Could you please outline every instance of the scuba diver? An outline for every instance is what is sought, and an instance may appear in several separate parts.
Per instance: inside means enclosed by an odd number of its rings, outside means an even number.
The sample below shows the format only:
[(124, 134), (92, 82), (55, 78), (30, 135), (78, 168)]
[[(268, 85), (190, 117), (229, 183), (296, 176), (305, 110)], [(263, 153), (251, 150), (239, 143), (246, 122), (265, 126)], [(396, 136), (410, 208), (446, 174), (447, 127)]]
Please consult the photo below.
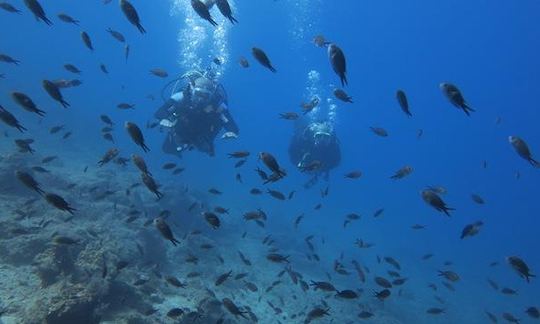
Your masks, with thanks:
[(239, 131), (238, 126), (232, 118), (227, 108), (227, 95), (224, 88), (214, 77), (210, 70), (205, 72), (197, 71), (191, 71), (167, 84), (164, 89), (174, 82), (178, 83), (183, 79), (188, 82), (178, 93), (174, 88), (172, 96), (155, 112), (154, 117), (159, 120), (159, 125), (169, 130), (163, 146), (163, 152), (181, 157), (182, 151), (195, 149), (214, 157), (214, 141), (216, 137), (223, 128), (226, 132), (222, 138), (237, 138)]
[(328, 122), (311, 121), (307, 124), (303, 121), (298, 121), (295, 126), (295, 131), (289, 146), (289, 155), (291, 162), (301, 171), (313, 175), (313, 176), (304, 187), (310, 187), (316, 183), (320, 175), (324, 175), (325, 180), (328, 180), (330, 170), (338, 166), (341, 160), (340, 144), (332, 125)]

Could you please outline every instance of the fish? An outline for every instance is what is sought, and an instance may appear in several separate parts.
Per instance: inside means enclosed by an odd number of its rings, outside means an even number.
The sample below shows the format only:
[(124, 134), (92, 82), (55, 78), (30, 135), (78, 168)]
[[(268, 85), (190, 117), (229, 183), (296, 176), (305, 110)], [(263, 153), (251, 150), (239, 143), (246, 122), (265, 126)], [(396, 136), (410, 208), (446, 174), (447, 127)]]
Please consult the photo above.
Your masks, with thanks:
[(353, 103), (352, 97), (349, 96), (344, 90), (340, 89), (335, 89), (333, 92), (334, 96), (338, 99), (344, 102), (349, 103)]
[(34, 190), (35, 191), (42, 197), (45, 193), (40, 187), (39, 183), (28, 173), (26, 172), (17, 170), (15, 173), (17, 179), (23, 184), (30, 189)]
[(91, 51), (95, 50), (94, 49), (93, 46), (92, 41), (88, 33), (84, 31), (82, 31), (80, 35), (81, 35), (81, 38), (85, 46)]
[(485, 202), (484, 199), (477, 194), (473, 194), (472, 193), (471, 198), (475, 203), (482, 205), (486, 203)]
[(346, 74), (347, 70), (346, 65), (346, 59), (344, 54), (340, 47), (335, 44), (331, 43), (328, 46), (328, 57), (331, 65), (335, 73), (339, 76), (341, 83), (342, 87), (348, 85), (347, 75)]
[(109, 73), (107, 68), (104, 64), (100, 64), (100, 68), (103, 73), (107, 74)]
[(518, 155), (522, 158), (529, 162), (532, 165), (537, 168), (540, 168), (540, 164), (537, 160), (533, 159), (531, 152), (527, 144), (522, 138), (515, 136), (509, 136), (508, 139), (510, 143), (513, 147)]
[(203, 212), (202, 214), (208, 224), (214, 229), (216, 229), (220, 227), (221, 223), (219, 217), (215, 214), (211, 212)]
[(150, 72), (151, 74), (161, 78), (167, 78), (168, 76), (168, 72), (166, 70), (159, 68), (153, 68), (155, 69), (151, 69)]
[(412, 117), (412, 114), (409, 109), (409, 105), (407, 97), (404, 91), (402, 90), (397, 90), (396, 94), (396, 98), (399, 104), (401, 109), (408, 117)]
[(238, 22), (233, 15), (232, 12), (230, 5), (227, 0), (216, 0), (215, 3), (217, 6), (222, 15), (228, 19), (233, 24), (238, 23)]
[(20, 61), (8, 55), (0, 53), (0, 62), (8, 63), (16, 65), (19, 65), (20, 63)]
[(100, 167), (101, 167), (105, 164), (111, 161), (118, 156), (119, 152), (120, 151), (116, 148), (111, 148), (106, 152), (100, 161), (98, 161), (99, 168)]
[(300, 117), (299, 116), (297, 113), (291, 112), (286, 112), (284, 113), (280, 113), (279, 115), (281, 119), (290, 120), (296, 120)]
[(344, 177), (350, 179), (357, 179), (361, 177), (362, 176), (362, 172), (358, 171), (352, 171), (345, 174)]
[(236, 317), (239, 316), (244, 318), (245, 319), (249, 319), (244, 315), (248, 313), (249, 312), (243, 311), (242, 311), (235, 305), (233, 301), (228, 298), (223, 298), (222, 301), (223, 305), (230, 313)]
[(153, 193), (156, 195), (158, 201), (159, 200), (163, 197), (163, 194), (159, 191), (159, 187), (158, 185), (152, 177), (147, 173), (141, 173), (141, 178), (146, 187)]
[(530, 273), (530, 270), (528, 266), (525, 262), (524, 260), (517, 256), (511, 256), (506, 258), (507, 263), (517, 272), (519, 276), (523, 278), (529, 283), (531, 278), (536, 276)]
[(47, 25), (51, 26), (53, 23), (48, 19), (44, 10), (40, 3), (36, 0), (24, 0), (24, 3), (29, 10), (33, 13), (37, 21), (41, 20), (47, 24)]
[(61, 13), (57, 15), (60, 20), (64, 22), (73, 24), (79, 26), (80, 21), (75, 19), (72, 17), (64, 13)]
[(26, 131), (27, 129), (23, 126), (20, 123), (15, 116), (8, 111), (2, 106), (0, 104), (0, 120), (9, 126), (15, 128), (21, 132), (22, 133)]
[(12, 5), (6, 2), (1, 2), (0, 5), (0, 9), (2, 9), (8, 12), (13, 13), (21, 14), (21, 11)]
[(474, 236), (479, 233), (479, 231), (484, 222), (481, 221), (477, 221), (477, 222), (470, 224), (467, 225), (463, 228), (462, 233), (460, 238), (463, 239), (467, 237), (471, 237)]
[(390, 178), (394, 180), (402, 179), (407, 176), (411, 174), (413, 172), (413, 168), (412, 167), (407, 165), (408, 166), (405, 166), (396, 171)]
[(146, 33), (146, 31), (142, 25), (141, 26), (140, 18), (136, 9), (129, 1), (125, 0), (120, 0), (120, 7), (124, 15), (130, 23), (136, 27), (142, 35)]
[(125, 128), (132, 139), (134, 143), (141, 147), (146, 154), (150, 150), (146, 144), (145, 143), (144, 137), (141, 130), (140, 129), (135, 123), (129, 122), (125, 122)]
[(62, 211), (63, 211), (67, 212), (74, 216), (74, 212), (77, 211), (76, 209), (71, 207), (68, 202), (65, 201), (64, 198), (59, 195), (52, 193), (45, 193), (44, 196), (45, 200), (51, 205), (56, 208)]
[(388, 137), (389, 134), (388, 133), (384, 128), (378, 127), (370, 127), (371, 131), (376, 135), (380, 137)]
[(156, 228), (164, 238), (168, 240), (175, 246), (176, 246), (181, 243), (174, 236), (174, 235), (168, 224), (167, 224), (163, 218), (159, 217), (155, 219), (154, 219), (153, 223)]
[(248, 68), (249, 67), (249, 63), (247, 59), (244, 57), (240, 57), (239, 60), (239, 65), (244, 68)]
[(64, 100), (62, 94), (57, 86), (51, 81), (47, 80), (42, 80), (42, 85), (44, 89), (52, 99), (59, 102), (65, 108), (71, 107), (70, 106), (70, 104)]
[(429, 190), (424, 190), (420, 193), (424, 201), (429, 205), (435, 209), (440, 212), (444, 212), (449, 218), (450, 216), (450, 211), (456, 210), (455, 209), (447, 206), (446, 204), (438, 194), (433, 191)]
[(274, 156), (267, 152), (260, 152), (259, 155), (259, 159), (262, 160), (265, 165), (275, 174), (279, 177), (283, 177), (287, 175), (286, 174), (285, 170), (281, 169), (277, 161)]
[(196, 12), (198, 16), (207, 21), (212, 25), (216, 27), (218, 25), (212, 17), (206, 4), (200, 0), (191, 0), (191, 5), (193, 10)]
[(470, 116), (470, 113), (476, 111), (470, 107), (465, 100), (461, 92), (454, 84), (442, 82), (439, 86), (441, 90), (446, 97), (450, 102), (453, 105), (458, 108), (463, 110), (467, 116)]
[(276, 73), (277, 71), (273, 66), (270, 60), (267, 55), (262, 49), (253, 46), (252, 50), (252, 54), (253, 56), (260, 64), (268, 69), (273, 72)]
[(232, 272), (232, 270), (228, 272), (221, 275), (217, 278), (215, 282), (215, 286), (218, 286), (222, 284), (231, 276)]
[(81, 70), (74, 65), (72, 64), (65, 64), (64, 67), (66, 70), (72, 73), (76, 74), (80, 74), (81, 72)]
[(125, 39), (124, 35), (119, 32), (114, 30), (109, 27), (106, 31), (110, 34), (113, 38), (122, 43), (125, 43)]

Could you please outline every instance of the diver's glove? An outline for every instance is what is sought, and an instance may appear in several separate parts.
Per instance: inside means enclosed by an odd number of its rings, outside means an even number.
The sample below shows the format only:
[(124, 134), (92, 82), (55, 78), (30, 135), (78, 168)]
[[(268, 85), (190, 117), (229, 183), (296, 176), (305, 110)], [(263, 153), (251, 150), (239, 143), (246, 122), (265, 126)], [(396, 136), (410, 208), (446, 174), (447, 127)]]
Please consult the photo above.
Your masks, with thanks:
[(162, 119), (159, 124), (160, 124), (160, 126), (171, 128), (175, 126), (177, 122), (176, 119), (174, 122), (167, 119)]
[(234, 139), (238, 138), (238, 135), (236, 133), (232, 132), (228, 132), (224, 133), (221, 137), (223, 139)]

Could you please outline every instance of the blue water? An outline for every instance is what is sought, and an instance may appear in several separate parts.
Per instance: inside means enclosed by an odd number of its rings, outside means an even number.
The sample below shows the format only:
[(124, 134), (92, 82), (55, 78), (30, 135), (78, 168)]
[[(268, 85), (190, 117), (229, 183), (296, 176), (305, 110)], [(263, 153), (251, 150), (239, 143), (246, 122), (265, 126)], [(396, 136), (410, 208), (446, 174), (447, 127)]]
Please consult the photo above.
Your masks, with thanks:
[[(528, 283), (512, 270), (504, 258), (515, 254), (525, 260), (534, 275), (540, 270), (538, 223), (539, 171), (518, 156), (508, 141), (510, 134), (526, 140), (534, 156), (540, 156), (540, 144), (538, 100), (540, 58), (540, 4), (535, 1), (465, 1), (433, 2), (284, 0), (230, 1), (239, 23), (233, 26), (215, 8), (211, 11), (220, 26), (218, 31), (194, 14), (188, 1), (132, 1), (148, 34), (142, 35), (125, 19), (116, 1), (106, 5), (99, 1), (41, 0), (53, 27), (37, 21), (20, 0), (11, 3), (22, 11), (21, 16), (0, 10), (0, 52), (22, 61), (19, 66), (0, 62), (0, 104), (15, 115), (28, 130), (23, 136), (1, 123), (0, 130), (9, 133), (0, 143), (2, 157), (17, 153), (14, 138), (33, 138), (37, 156), (58, 155), (72, 180), (89, 165), (89, 172), (97, 172), (96, 163), (108, 148), (117, 147), (125, 158), (135, 153), (143, 156), (158, 183), (168, 190), (194, 189), (208, 204), (231, 208), (231, 221), (217, 231), (208, 231), (203, 221), (198, 226), (225, 251), (249, 250), (260, 258), (250, 271), (273, 278), (283, 267), (265, 260), (266, 248), (257, 241), (271, 233), (284, 254), (291, 254), (291, 265), (308, 280), (325, 281), (327, 271), (338, 289), (364, 289), (357, 301), (327, 299), (331, 315), (317, 321), (324, 323), (489, 323), (485, 309), (504, 321), (501, 313), (509, 312), (524, 323), (535, 321), (524, 312), (530, 306), (540, 307), (537, 278)], [(190, 69), (208, 67), (215, 56), (224, 60), (218, 78), (228, 91), (230, 111), (240, 128), (239, 139), (227, 141), (217, 137), (215, 158), (192, 150), (179, 159), (160, 152), (165, 133), (144, 127), (162, 103), (160, 91), (168, 81)], [(313, 93), (322, 99), (319, 108), (301, 118), (330, 120), (340, 141), (341, 164), (309, 190), (302, 187), (309, 178), (290, 163), (287, 151), (295, 123), (279, 119), (279, 112), (301, 112), (300, 103), (310, 100)], [(302, 323), (308, 313), (326, 294), (295, 288), (300, 298), (281, 307), (287, 315), (276, 315), (254, 297), (249, 305), (262, 323)], [(331, 91), (340, 86), (338, 76), (332, 71), (325, 48), (316, 47), (311, 39), (318, 34), (339, 45), (346, 55), (349, 86), (343, 88), (355, 99), (352, 105), (334, 99)], [(377, 263), (377, 257), (392, 256), (400, 262), (403, 276), (410, 279), (404, 286), (393, 288), (391, 297), (382, 304), (373, 298), (374, 276), (388, 277), (389, 264)], [(265, 187), (252, 169), (263, 164), (255, 158), (258, 151), (271, 152), (288, 172), (285, 179)], [(61, 90), (71, 107), (65, 110), (42, 89), (41, 81), (76, 77), (84, 81), (80, 87)], [(429, 185), (443, 185), (449, 192), (441, 197), (455, 210), (449, 218), (424, 203), (419, 192)], [(439, 89), (440, 82), (456, 83), (475, 112), (469, 117), (449, 103)], [(48, 114), (42, 119), (19, 108), (9, 96), (14, 90), (26, 93)], [(125, 121), (136, 122), (142, 129), (151, 153), (145, 154), (131, 140), (122, 126)], [(262, 207), (269, 216), (265, 229), (241, 221), (243, 212)], [(255, 196), (248, 194), (252, 187), (277, 189), (287, 194), (296, 189), (295, 199), (282, 202), (267, 195)], [(253, 46), (264, 49), (277, 70), (275, 74), (260, 66), (250, 54)], [(461, 276), (453, 292), (442, 286), (436, 270), (453, 270)], [(107, 114), (116, 124), (113, 134), (116, 144), (102, 140), (100, 114)], [(181, 222), (188, 213), (180, 208), (172, 211), (177, 237), (194, 229)], [(252, 152), (246, 165), (236, 170), (226, 153), (242, 150)], [(307, 261), (304, 238), (312, 233), (321, 262)], [(104, 166), (118, 178), (138, 179), (135, 167)], [(462, 227), (478, 220), (485, 222), (478, 236), (460, 240)], [(413, 117), (409, 118), (400, 110), (394, 94), (398, 88), (406, 92)], [(131, 49), (126, 63), (123, 46), (104, 31), (109, 27), (124, 34)], [(370, 269), (366, 283), (360, 283), (350, 262), (354, 258)], [(74, 134), (67, 141), (49, 134), (49, 127), (63, 124)], [(333, 262), (344, 252), (344, 265), (353, 274), (345, 278), (333, 272)], [(487, 278), (518, 291), (517, 296), (507, 296), (490, 288)], [(181, 176), (173, 177), (160, 167), (169, 161), (187, 168)], [(396, 182), (388, 178), (406, 164), (414, 168), (412, 175)], [(80, 20), (80, 27), (60, 21), (55, 15), (63, 11)], [(289, 297), (286, 292), (275, 290), (267, 294), (260, 292), (263, 301)], [(90, 34), (96, 51), (87, 50), (80, 39), (81, 30)], [(355, 211), (363, 217), (343, 229), (344, 216)], [(170, 77), (161, 80), (148, 72), (155, 67), (167, 70)], [(362, 321), (355, 315), (367, 306), (376, 316)], [(83, 71), (79, 77), (64, 70), (63, 64), (72, 63)], [(389, 137), (378, 137), (368, 129), (373, 126), (386, 128)], [(73, 205), (85, 215), (93, 214), (92, 208), (74, 200)], [(234, 288), (213, 289), (220, 298), (233, 296)], [(358, 237), (376, 246), (360, 250), (354, 243)], [(363, 173), (359, 180), (345, 179), (343, 175), (357, 169)], [(305, 308), (303, 315), (291, 319), (292, 304)], [(137, 104), (134, 110), (118, 110), (115, 105), (124, 102)], [(2, 212), (8, 212), (9, 192), (2, 192)], [(440, 316), (425, 313), (430, 306), (446, 309)], [(167, 323), (166, 315), (159, 313), (145, 320)], [(294, 218), (302, 213), (306, 214), (298, 230), (293, 229)], [(471, 194), (479, 194), (487, 203), (479, 206), (471, 200)], [(217, 198), (206, 193), (211, 186), (225, 193)], [(237, 63), (243, 55), (251, 64), (246, 70)], [(8, 312), (15, 322), (24, 322), (18, 312)], [(140, 188), (144, 200), (154, 203), (151, 194)], [(42, 188), (63, 191), (41, 179)], [(240, 237), (245, 230), (254, 240), (246, 242)], [(328, 186), (330, 195), (321, 199), (320, 191)], [(124, 190), (133, 182), (110, 185)], [(236, 173), (242, 173), (243, 185), (234, 180)], [(377, 219), (372, 214), (383, 207), (385, 212)], [(427, 226), (422, 230), (410, 229), (415, 223)], [(140, 226), (144, 230), (159, 238), (157, 231)], [(441, 296), (447, 303), (439, 304), (432, 295)], [(106, 64), (109, 74), (102, 73), (98, 65)], [(435, 255), (428, 261), (421, 260), (427, 252)], [(432, 282), (439, 287), (435, 293), (427, 286)], [(226, 314), (227, 321), (245, 321)], [(25, 200), (37, 195), (23, 191)], [(162, 209), (174, 207), (170, 201)], [(17, 165), (2, 165), (15, 170)], [(114, 313), (106, 315), (114, 322)]]

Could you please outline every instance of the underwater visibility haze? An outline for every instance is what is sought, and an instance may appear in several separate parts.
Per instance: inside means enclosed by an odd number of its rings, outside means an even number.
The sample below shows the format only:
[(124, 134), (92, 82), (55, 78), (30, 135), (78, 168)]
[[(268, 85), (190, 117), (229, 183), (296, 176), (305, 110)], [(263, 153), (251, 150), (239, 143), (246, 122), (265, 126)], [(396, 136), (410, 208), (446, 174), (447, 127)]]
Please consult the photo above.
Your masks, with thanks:
[(252, 0), (5, 0), (0, 5), (0, 323), (438, 323), (534, 323), (540, 321), (539, 251), (540, 139), (538, 97), (540, 86), (540, 3), (533, 1)]

